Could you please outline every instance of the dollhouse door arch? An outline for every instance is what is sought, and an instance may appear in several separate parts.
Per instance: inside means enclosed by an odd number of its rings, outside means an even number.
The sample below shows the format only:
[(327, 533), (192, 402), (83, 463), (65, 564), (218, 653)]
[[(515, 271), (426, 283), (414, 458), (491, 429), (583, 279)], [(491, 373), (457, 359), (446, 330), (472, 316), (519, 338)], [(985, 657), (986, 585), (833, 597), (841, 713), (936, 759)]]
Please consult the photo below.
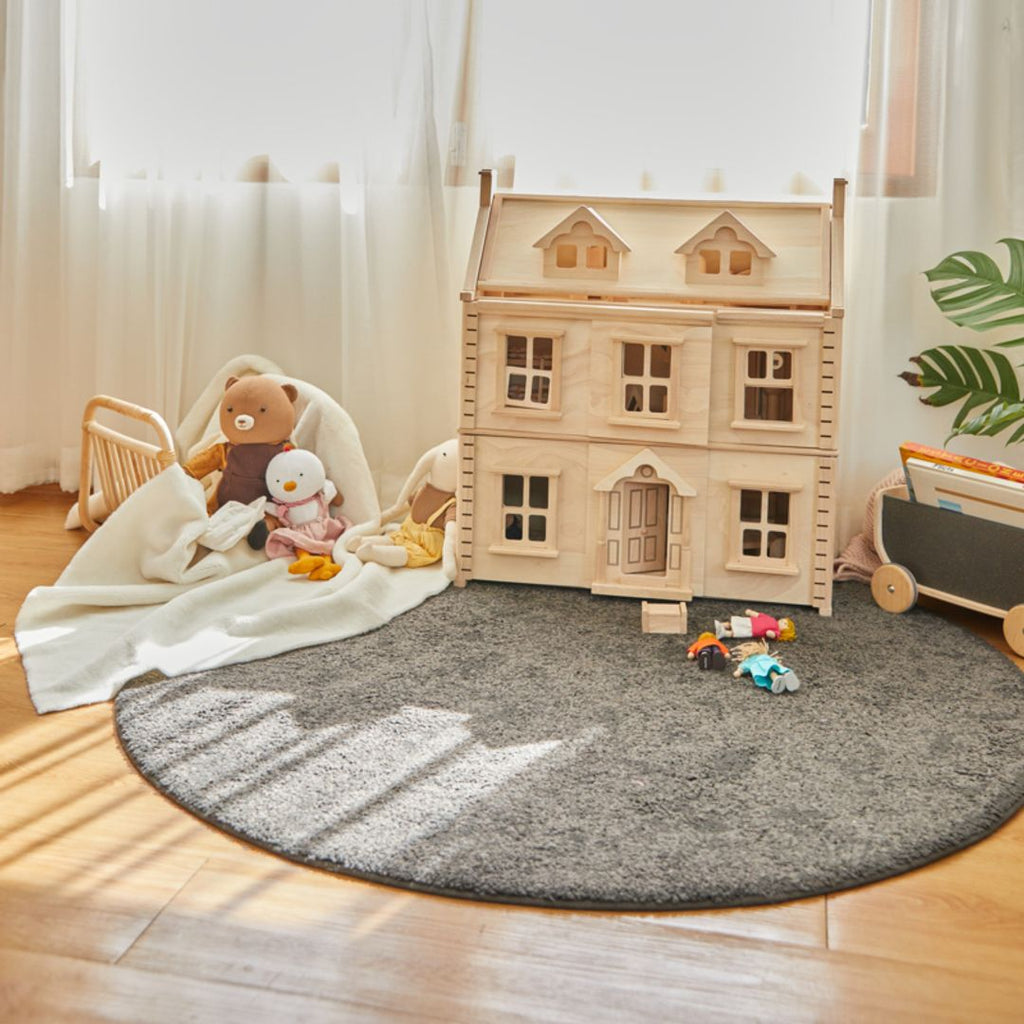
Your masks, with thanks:
[(645, 448), (597, 484), (594, 491), (603, 496), (599, 545), (600, 583), (628, 587), (642, 575), (646, 585), (659, 578), (668, 590), (687, 590), (690, 586), (690, 554), (686, 538), (686, 499), (696, 497), (695, 489), (651, 451)]

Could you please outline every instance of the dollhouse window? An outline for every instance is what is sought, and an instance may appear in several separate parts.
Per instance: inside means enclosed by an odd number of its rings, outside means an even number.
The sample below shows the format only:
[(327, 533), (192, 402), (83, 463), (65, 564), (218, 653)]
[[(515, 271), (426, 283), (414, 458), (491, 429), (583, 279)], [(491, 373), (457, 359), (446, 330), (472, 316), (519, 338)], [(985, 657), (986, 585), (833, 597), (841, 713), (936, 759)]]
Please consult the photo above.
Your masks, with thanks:
[(700, 273), (706, 275), (718, 275), (721, 271), (721, 252), (716, 249), (702, 249), (699, 251)]
[(556, 246), (556, 266), (560, 269), (571, 269), (576, 267), (578, 262), (578, 248), (576, 244), (563, 243)]
[(711, 242), (698, 250), (699, 262), (699, 273), (704, 276), (712, 276), (751, 277), (754, 258), (754, 250), (751, 246), (739, 240), (735, 231), (728, 228), (721, 228), (716, 234)]
[(716, 235), (712, 243), (698, 250), (699, 272), (701, 276), (712, 276), (751, 277), (754, 262), (754, 251), (752, 247), (738, 240), (735, 232), (727, 228), (722, 228)]
[(727, 569), (793, 574), (797, 571), (792, 555), (791, 535), (794, 509), (793, 491), (799, 488), (765, 487), (732, 483), (734, 530), (733, 557)]
[(750, 276), (752, 265), (752, 249), (745, 247), (732, 249), (729, 253), (729, 273), (734, 276)]
[(672, 349), (671, 345), (634, 341), (628, 341), (621, 344), (621, 363), (622, 411), (626, 416), (649, 417), (668, 417), (670, 410), (672, 367)]
[(501, 527), (500, 540), (497, 550), (507, 553), (536, 553), (535, 549), (554, 549), (554, 500), (555, 478), (544, 475), (512, 474), (507, 473), (501, 475)]
[(800, 338), (786, 338), (783, 346), (766, 340), (734, 339), (735, 351), (735, 395), (732, 428), (743, 430), (799, 431), (803, 429), (800, 401), (797, 385), (800, 374), (800, 353), (808, 342)]
[(776, 254), (767, 246), (734, 215), (726, 210), (674, 251), (685, 257), (685, 280), (691, 284), (709, 284), (760, 285), (763, 281), (767, 266)]
[(504, 360), (503, 405), (508, 408), (550, 411), (557, 408), (557, 370), (560, 338), (553, 334), (506, 333), (504, 337)]
[(743, 378), (743, 402), (742, 419), (749, 420), (792, 423), (794, 419), (794, 354), (791, 350), (750, 348), (746, 351)]
[(543, 250), (543, 274), (548, 277), (581, 277), (613, 280), (618, 277), (621, 254), (629, 252), (629, 246), (592, 207), (581, 206), (535, 243), (535, 247)]

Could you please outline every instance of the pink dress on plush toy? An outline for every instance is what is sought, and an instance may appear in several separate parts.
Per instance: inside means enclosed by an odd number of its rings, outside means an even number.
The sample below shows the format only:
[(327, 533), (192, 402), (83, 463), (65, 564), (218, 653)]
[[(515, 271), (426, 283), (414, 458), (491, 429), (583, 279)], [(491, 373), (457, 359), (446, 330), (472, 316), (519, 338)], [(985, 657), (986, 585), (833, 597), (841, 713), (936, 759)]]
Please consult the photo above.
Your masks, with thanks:
[(327, 481), (323, 465), (314, 453), (300, 449), (293, 449), (279, 454), (272, 459), (266, 471), (266, 485), (272, 499), (266, 506), (266, 511), (284, 524), (270, 532), (266, 544), (266, 552), (269, 558), (300, 557), (307, 555), (325, 556), (329, 562), (336, 540), (353, 524), (344, 516), (331, 516), (328, 503), (338, 494), (332, 481)]
[[(332, 554), (336, 540), (353, 524), (345, 516), (331, 516), (325, 496), (321, 493), (301, 501), (268, 503), (266, 510), (280, 520), (284, 525), (272, 531), (267, 538), (266, 551), (269, 558), (294, 557), (297, 549), (316, 554)], [(310, 508), (315, 508), (316, 518), (303, 522), (293, 522), (296, 511), (301, 515), (307, 514)]]

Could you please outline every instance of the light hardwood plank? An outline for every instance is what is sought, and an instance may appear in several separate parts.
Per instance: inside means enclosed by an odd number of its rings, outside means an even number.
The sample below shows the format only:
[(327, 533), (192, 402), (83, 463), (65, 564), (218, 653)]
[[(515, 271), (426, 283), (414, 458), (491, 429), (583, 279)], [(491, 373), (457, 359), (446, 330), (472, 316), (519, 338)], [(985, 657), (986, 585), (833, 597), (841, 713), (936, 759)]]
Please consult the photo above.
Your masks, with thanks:
[(833, 949), (964, 970), (978, 974), (1018, 979), (1023, 987), (1021, 1005), (1024, 1009), (1024, 864), (1024, 813), (1020, 813), (983, 843), (911, 873), (869, 887), (829, 897), (829, 943)]
[(418, 1014), (383, 1014), (359, 1005), (339, 990), (336, 999), (324, 1000), (298, 994), (276, 992), (259, 986), (222, 984), (167, 974), (157, 974), (51, 955), (0, 949), (0, 1020), (29, 1024), (91, 1024), (95, 1022), (123, 1022), (127, 1024), (180, 1024), (184, 1021), (250, 1024), (293, 1022), (333, 1024), (340, 1022), (382, 1022), (406, 1019), (429, 1020)]
[(126, 966), (237, 985), (257, 975), (271, 990), (332, 998), (340, 982), (357, 1003), (388, 1013), (416, 1010), (447, 1021), (558, 1020), (618, 1021), (671, 1019), (685, 1012), (697, 1020), (821, 1020), (844, 1014), (847, 1019), (957, 1019), (956, 994), (965, 988), (979, 988), (973, 1004), (981, 1020), (1010, 1020), (1017, 1014), (1019, 989), (1010, 980), (980, 979), (962, 971), (901, 964), (896, 969), (885, 959), (662, 927), (620, 915), (588, 914), (496, 907), (349, 885), (315, 875), (209, 864), (195, 875), (123, 959)]
[(645, 914), (629, 915), (635, 919), (663, 927), (687, 929), (732, 936), (826, 948), (828, 937), (825, 896), (768, 906), (674, 913)]

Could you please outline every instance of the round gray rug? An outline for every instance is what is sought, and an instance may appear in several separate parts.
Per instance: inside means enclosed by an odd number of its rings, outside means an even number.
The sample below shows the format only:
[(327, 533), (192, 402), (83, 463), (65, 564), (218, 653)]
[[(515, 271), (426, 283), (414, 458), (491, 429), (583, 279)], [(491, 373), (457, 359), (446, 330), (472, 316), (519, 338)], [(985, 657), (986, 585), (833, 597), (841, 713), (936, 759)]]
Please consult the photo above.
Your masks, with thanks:
[(480, 899), (577, 908), (674, 909), (766, 903), (839, 890), (912, 869), (985, 837), (1020, 808), (1024, 791), (1024, 674), (986, 643), (920, 608), (897, 618), (879, 610), (862, 584), (837, 585), (835, 616), (769, 606), (760, 610), (795, 616), (798, 637), (777, 649), (804, 682), (798, 693), (774, 695), (726, 672), (702, 671), (684, 657), (688, 641), (743, 604), (701, 600), (690, 604), (688, 637), (642, 634), (639, 601), (595, 597), (583, 591), (475, 582), (443, 593), (370, 635), (170, 680), (148, 676), (123, 689), (116, 701), (116, 724), (126, 753), (146, 778), (184, 807), (230, 833), (289, 858), (326, 869), (419, 890)]

